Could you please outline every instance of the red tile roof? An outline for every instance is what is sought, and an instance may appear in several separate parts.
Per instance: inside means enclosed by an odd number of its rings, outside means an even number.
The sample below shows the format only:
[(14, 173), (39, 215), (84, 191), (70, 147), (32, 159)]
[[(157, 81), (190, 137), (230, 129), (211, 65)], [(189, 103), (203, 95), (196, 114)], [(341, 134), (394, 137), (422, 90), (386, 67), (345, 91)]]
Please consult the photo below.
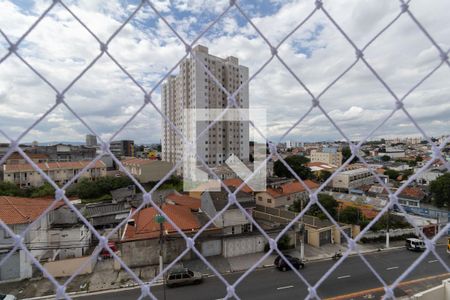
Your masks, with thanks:
[(173, 193), (169, 195), (165, 198), (173, 202), (177, 205), (188, 207), (192, 210), (198, 210), (201, 206), (201, 200), (196, 198), (191, 197), (187, 195), (181, 194)]
[[(159, 213), (156, 209), (152, 207), (148, 208), (145, 208), (136, 213), (133, 218), (135, 222), (134, 226), (127, 224), (124, 231), (123, 240), (132, 240), (147, 239), (159, 237), (160, 231), (160, 225), (155, 220), (155, 216)], [(180, 229), (186, 232), (194, 232), (200, 229), (201, 226), (197, 217), (191, 211), (189, 207), (173, 205), (163, 205), (163, 211)], [(164, 231), (170, 234), (176, 234), (177, 232), (175, 228), (167, 221), (164, 224)]]
[(424, 198), (425, 197), (425, 193), (419, 188), (413, 187), (406, 187), (399, 195), (400, 197), (404, 197), (412, 199), (420, 200)]
[[(39, 153), (26, 153), (26, 155), (32, 159), (48, 159), (49, 157), (48, 155)], [(23, 155), (22, 157), (18, 152), (13, 152), (7, 159), (7, 160), (12, 159), (24, 159)]]
[[(0, 196), (0, 220), (9, 225), (20, 224), (25, 224), (30, 223), (37, 219), (52, 203), (55, 199), (37, 198), (26, 198), (6, 196)], [(65, 204), (63, 201), (59, 201), (54, 208), (57, 208)]]
[(149, 159), (133, 158), (129, 158), (124, 160), (121, 162), (125, 165), (145, 165), (150, 164), (156, 161), (153, 159)]
[[(238, 188), (243, 182), (241, 179), (237, 178), (230, 178), (232, 179), (227, 179), (223, 180), (223, 182), (226, 186), (231, 187)], [(249, 186), (245, 184), (242, 188), (241, 191), (248, 193), (252, 193), (253, 191)]]
[[(296, 181), (293, 181), (295, 182), (285, 183), (287, 184), (282, 184), (279, 189), (269, 188), (267, 188), (267, 193), (268, 193), (273, 197), (278, 198), (276, 197), (286, 196), (295, 193), (303, 192), (307, 190), (303, 186), (300, 182)], [(319, 184), (315, 183), (314, 181), (308, 180), (304, 180), (305, 185), (309, 187), (309, 188), (313, 190), (318, 188)]]
[[(73, 169), (82, 169), (88, 165), (91, 161), (79, 161), (77, 162), (58, 162), (40, 163), (36, 163), (37, 166), (44, 171), (56, 170)], [(26, 163), (27, 164), (20, 164), (4, 165), (4, 169), (6, 172), (29, 171), (35, 171), (30, 164)], [(100, 160), (96, 162), (92, 168), (107, 168), (104, 162)]]

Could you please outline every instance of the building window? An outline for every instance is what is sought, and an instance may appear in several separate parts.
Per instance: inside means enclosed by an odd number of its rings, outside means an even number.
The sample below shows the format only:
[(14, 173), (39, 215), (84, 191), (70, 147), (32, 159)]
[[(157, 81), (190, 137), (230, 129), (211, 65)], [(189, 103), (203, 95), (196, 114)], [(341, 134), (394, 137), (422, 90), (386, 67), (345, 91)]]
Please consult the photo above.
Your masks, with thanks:
[(258, 196), (258, 201), (262, 202), (262, 197), (260, 196)]
[(267, 201), (267, 203), (270, 203), (268, 204), (272, 203), (272, 199), (268, 198)]

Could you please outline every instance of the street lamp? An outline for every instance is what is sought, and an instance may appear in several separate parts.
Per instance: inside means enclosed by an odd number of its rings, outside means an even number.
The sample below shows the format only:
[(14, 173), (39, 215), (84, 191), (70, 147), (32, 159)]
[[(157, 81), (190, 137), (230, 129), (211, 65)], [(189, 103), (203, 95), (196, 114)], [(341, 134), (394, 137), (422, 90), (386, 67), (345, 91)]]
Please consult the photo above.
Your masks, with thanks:
[[(162, 274), (163, 282), (163, 287), (164, 299), (166, 299), (165, 290), (165, 278), (163, 272), (163, 252), (164, 232), (164, 227), (163, 223), (165, 222), (165, 218), (164, 216), (160, 214), (156, 214), (154, 218), (155, 222), (159, 224), (160, 226), (160, 237), (159, 244), (160, 242), (159, 256), (159, 260), (160, 274)], [(162, 212), (163, 209), (163, 202), (162, 195), (159, 196), (160, 200), (159, 207)]]

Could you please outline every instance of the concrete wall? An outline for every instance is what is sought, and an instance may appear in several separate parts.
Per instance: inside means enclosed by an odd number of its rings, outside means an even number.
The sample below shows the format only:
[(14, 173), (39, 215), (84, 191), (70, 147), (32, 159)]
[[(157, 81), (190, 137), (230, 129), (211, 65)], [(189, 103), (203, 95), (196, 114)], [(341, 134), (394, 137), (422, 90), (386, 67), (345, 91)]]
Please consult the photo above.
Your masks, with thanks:
[(411, 297), (412, 300), (446, 300), (450, 298), (450, 279), (446, 279), (448, 280), (444, 280), (442, 284), (436, 287), (434, 287), (428, 290), (418, 293)]
[[(124, 242), (119, 245), (121, 252), (123, 261), (130, 267), (133, 267), (149, 265), (155, 265), (159, 263), (159, 251), (160, 247), (159, 243), (159, 239), (148, 239), (150, 240), (145, 240)], [(169, 263), (177, 258), (186, 248), (186, 241), (182, 238), (171, 238), (164, 241), (163, 252), (164, 262)], [(188, 260), (197, 257), (194, 253), (189, 252), (182, 260)]]
[(223, 239), (223, 244), (222, 255), (225, 257), (232, 257), (237, 256), (254, 253), (263, 252), (265, 245), (267, 241), (263, 236), (259, 235), (254, 236), (230, 238)]
[[(44, 263), (43, 266), (53, 277), (65, 277), (70, 276), (76, 272), (80, 275), (92, 273), (96, 264), (96, 260), (89, 256), (87, 257), (73, 258)], [(83, 264), (87, 264), (81, 271), (77, 272), (78, 270)]]

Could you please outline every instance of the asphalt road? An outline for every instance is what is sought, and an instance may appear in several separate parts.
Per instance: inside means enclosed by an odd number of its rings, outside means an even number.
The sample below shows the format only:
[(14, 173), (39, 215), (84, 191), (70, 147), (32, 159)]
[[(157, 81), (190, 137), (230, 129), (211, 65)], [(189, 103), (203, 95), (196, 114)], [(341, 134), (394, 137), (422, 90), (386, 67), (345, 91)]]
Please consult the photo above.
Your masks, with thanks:
[[(305, 285), (292, 271), (281, 272), (273, 268), (255, 270), (238, 285), (236, 292), (242, 299), (304, 299), (308, 293)], [(352, 256), (345, 261), (323, 282), (318, 291), (318, 296), (322, 298), (332, 297), (383, 286), (358, 256)], [(394, 282), (420, 254), (402, 249), (385, 252), (368, 254), (364, 256), (379, 274), (388, 284)], [(195, 300), (208, 299), (220, 299), (226, 295), (225, 286), (217, 277), (205, 278), (203, 284), (174, 288), (165, 288), (165, 299), (191, 299)], [(406, 280), (418, 279), (447, 272), (434, 256), (430, 255), (422, 262)], [(76, 297), (81, 300), (95, 300), (136, 299), (140, 297), (140, 288), (125, 290), (114, 290), (95, 295), (88, 295)], [(327, 259), (327, 261), (313, 262), (309, 263), (301, 272), (311, 284), (316, 283), (322, 276), (335, 262)], [(445, 247), (438, 246), (437, 251), (449, 266), (450, 264), (450, 256), (446, 252)], [(164, 299), (163, 286), (156, 286), (151, 290), (158, 299)], [(235, 273), (224, 276), (228, 282), (234, 283), (243, 273)]]

